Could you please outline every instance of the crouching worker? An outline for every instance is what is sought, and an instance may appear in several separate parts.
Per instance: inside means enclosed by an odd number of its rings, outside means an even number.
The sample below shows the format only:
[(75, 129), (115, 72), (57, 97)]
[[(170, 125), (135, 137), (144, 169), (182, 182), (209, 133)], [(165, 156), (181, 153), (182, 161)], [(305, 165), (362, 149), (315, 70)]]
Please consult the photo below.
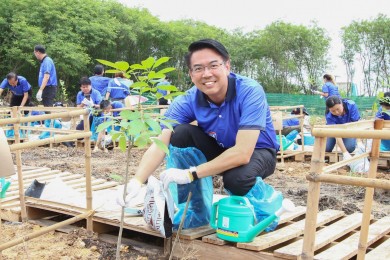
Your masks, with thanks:
[[(274, 172), (276, 164), (276, 154), (279, 148), (276, 137), (269, 108), (263, 88), (254, 80), (230, 72), (230, 58), (228, 52), (220, 42), (210, 39), (204, 39), (192, 43), (189, 47), (186, 57), (186, 61), (191, 79), (195, 86), (188, 90), (186, 94), (175, 98), (164, 116), (179, 123), (174, 126), (174, 131), (163, 129), (159, 139), (168, 145), (180, 148), (195, 147), (204, 154), (207, 162), (186, 169), (170, 168), (161, 173), (160, 178), (166, 190), (172, 181), (179, 184), (188, 184), (195, 180), (218, 174), (223, 176), (224, 187), (233, 195), (245, 196), (255, 185), (258, 177), (264, 179)], [(129, 203), (139, 192), (141, 187), (160, 165), (166, 154), (153, 143), (150, 148), (146, 151), (134, 176), (130, 181), (127, 187), (127, 195), (125, 201), (120, 195), (116, 201), (122, 206)], [(189, 124), (195, 120), (199, 123), (197, 126)]]
[[(326, 101), (326, 105), (329, 111), (326, 115), (326, 124), (328, 125), (343, 124), (358, 121), (360, 118), (360, 114), (357, 106), (353, 100), (343, 99), (337, 96), (330, 96)], [(356, 138), (327, 138), (326, 148), (326, 152), (331, 152), (336, 144), (340, 149), (343, 154), (343, 160), (351, 158), (350, 153), (354, 151), (356, 147)]]
[[(110, 110), (115, 109), (122, 108), (124, 107), (123, 103), (116, 101), (112, 102), (112, 103), (108, 100), (103, 100), (100, 104), (100, 109), (102, 109), (101, 116), (97, 119), (97, 123), (96, 128), (102, 123), (106, 121), (111, 119), (111, 117), (115, 117), (119, 116), (120, 111), (115, 111), (113, 112)], [(109, 127), (109, 128), (103, 130), (98, 133), (96, 144), (94, 148), (93, 152), (98, 152), (100, 148), (104, 150), (104, 152), (108, 152), (107, 148), (112, 142), (111, 138), (107, 133), (111, 132), (112, 128), (113, 127)]]

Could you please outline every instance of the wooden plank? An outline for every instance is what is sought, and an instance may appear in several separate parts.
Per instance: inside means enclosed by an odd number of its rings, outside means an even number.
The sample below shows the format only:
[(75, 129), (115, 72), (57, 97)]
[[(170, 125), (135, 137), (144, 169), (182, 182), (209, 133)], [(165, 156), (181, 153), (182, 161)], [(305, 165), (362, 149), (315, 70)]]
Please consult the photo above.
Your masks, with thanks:
[[(266, 233), (255, 238), (254, 242), (248, 243), (237, 243), (237, 247), (256, 251), (260, 251), (267, 248), (277, 245), (294, 238), (298, 237), (304, 233), (305, 219), (302, 220), (272, 232)], [(333, 210), (329, 209), (319, 213), (317, 217), (316, 227), (321, 226), (345, 215), (343, 211)]]
[(196, 239), (210, 234), (215, 233), (215, 230), (208, 225), (207, 225), (196, 228), (186, 229), (184, 229), (182, 230), (180, 236), (178, 236), (182, 239), (184, 239), (191, 240)]
[[(110, 182), (108, 181), (103, 184), (99, 184), (99, 185), (92, 186), (92, 189), (93, 191), (100, 190), (113, 187), (120, 185), (116, 182)], [(84, 188), (76, 189), (81, 192), (85, 191), (85, 187)]]
[[(356, 255), (358, 251), (359, 239), (360, 233), (358, 232), (356, 233), (337, 244), (315, 256), (314, 259), (349, 259)], [(367, 246), (369, 246), (390, 232), (390, 215), (381, 219), (370, 225), (369, 230), (367, 242)]]
[[(279, 224), (283, 224), (304, 214), (305, 214), (306, 210), (306, 207), (301, 206), (297, 206), (294, 212), (288, 212), (284, 214), (280, 217)], [(218, 245), (223, 245), (228, 243), (230, 243), (226, 241), (218, 238), (216, 234), (215, 233), (207, 236), (202, 237), (202, 241), (204, 242), (213, 244)]]
[[(362, 219), (362, 213), (354, 213), (322, 229), (316, 233), (315, 241), (314, 246), (314, 251), (319, 249), (339, 238), (351, 231), (359, 227), (361, 223)], [(303, 240), (301, 239), (284, 247), (278, 249), (274, 251), (274, 255), (278, 257), (290, 259), (296, 259), (302, 254)]]
[(390, 238), (388, 238), (388, 239), (379, 245), (374, 249), (367, 254), (366, 253), (365, 259), (368, 260), (388, 259), (390, 259)]

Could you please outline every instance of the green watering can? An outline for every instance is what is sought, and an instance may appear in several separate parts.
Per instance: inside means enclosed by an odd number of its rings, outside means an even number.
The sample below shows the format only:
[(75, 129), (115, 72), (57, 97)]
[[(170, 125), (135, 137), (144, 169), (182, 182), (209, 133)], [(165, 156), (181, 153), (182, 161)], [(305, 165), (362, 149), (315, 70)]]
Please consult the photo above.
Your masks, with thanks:
[(231, 197), (224, 198), (213, 204), (210, 224), (212, 228), (216, 229), (217, 238), (233, 242), (252, 242), (256, 236), (266, 228), (278, 217), (282, 214), (287, 211), (291, 212), (295, 210), (294, 204), (289, 199), (284, 199), (282, 203), (282, 207), (273, 214), (256, 224), (256, 220), (253, 207), (249, 201), (248, 198), (239, 196), (229, 196)]

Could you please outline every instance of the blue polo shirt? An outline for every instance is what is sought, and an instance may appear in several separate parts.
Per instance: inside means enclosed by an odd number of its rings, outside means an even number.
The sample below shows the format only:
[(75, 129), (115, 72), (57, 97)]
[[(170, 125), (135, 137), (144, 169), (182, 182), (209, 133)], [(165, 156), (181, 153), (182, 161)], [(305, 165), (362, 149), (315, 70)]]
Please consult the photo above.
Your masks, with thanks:
[(10, 85), (8, 82), (7, 78), (5, 78), (2, 82), (0, 86), (1, 89), (5, 89), (7, 88), (11, 91), (13, 95), (18, 96), (22, 96), (31, 89), (31, 86), (26, 79), (22, 76), (17, 76), (18, 81), (16, 86), (15, 87)]
[[(117, 109), (125, 107), (123, 106), (125, 105), (121, 102), (115, 101), (111, 103), (112, 109)], [(120, 116), (119, 115), (121, 111), (114, 111), (113, 114), (114, 117)]]
[(57, 76), (55, 66), (53, 61), (50, 57), (46, 56), (45, 56), (41, 62), (38, 79), (38, 83), (39, 87), (41, 86), (44, 76), (44, 74), (49, 74), (50, 76), (46, 86), (57, 86)]
[[(171, 85), (171, 83), (165, 80), (161, 82), (156, 85), (156, 87), (161, 86), (166, 86)], [(165, 90), (157, 88), (157, 92), (163, 94), (161, 95), (166, 96), (168, 92), (166, 91), (168, 90)]]
[(358, 120), (360, 119), (360, 114), (358, 109), (354, 101), (346, 99), (343, 99), (342, 101), (345, 112), (345, 114), (341, 116), (336, 116), (330, 113), (329, 111), (326, 117), (326, 124), (329, 125), (342, 124), (359, 121)]
[(269, 108), (263, 88), (255, 81), (249, 78), (236, 74), (230, 73), (228, 80), (228, 88), (225, 101), (219, 106), (208, 101), (203, 93), (194, 86), (186, 92), (186, 95), (178, 96), (169, 107), (165, 115), (167, 118), (175, 120), (180, 124), (186, 124), (191, 122), (197, 120), (199, 127), (206, 133), (216, 139), (220, 146), (226, 148), (234, 147), (236, 141), (236, 137), (238, 130), (260, 130), (259, 138), (256, 144), (256, 148), (272, 148), (278, 150), (280, 145), (276, 142), (276, 137)]
[(107, 92), (111, 93), (110, 94), (110, 98), (113, 99), (123, 99), (130, 95), (130, 90), (129, 88), (131, 84), (132, 86), (132, 81), (131, 81), (127, 79), (119, 78), (115, 78), (110, 80), (108, 85)]
[(299, 119), (297, 118), (293, 118), (289, 119), (283, 120), (283, 127), (295, 126), (300, 125)]
[(382, 106), (380, 106), (377, 113), (376, 114), (376, 118), (378, 118), (386, 120), (390, 120), (390, 110), (384, 111), (383, 110)]
[(322, 92), (327, 93), (328, 93), (328, 97), (326, 97), (326, 99), (330, 97), (331, 96), (335, 95), (339, 97), (341, 97), (338, 90), (338, 87), (333, 84), (330, 82), (326, 82), (322, 87)]
[(108, 86), (108, 84), (110, 80), (110, 78), (99, 75), (96, 75), (94, 76), (89, 77), (89, 78), (91, 81), (92, 88), (98, 90), (102, 96), (105, 96)]
[[(102, 100), (102, 96), (101, 96), (100, 92), (94, 89), (91, 89), (90, 93), (90, 97), (95, 105), (99, 105)], [(81, 91), (79, 91), (76, 98), (76, 104), (79, 105), (80, 105), (82, 101), (83, 101), (85, 97), (83, 92)]]

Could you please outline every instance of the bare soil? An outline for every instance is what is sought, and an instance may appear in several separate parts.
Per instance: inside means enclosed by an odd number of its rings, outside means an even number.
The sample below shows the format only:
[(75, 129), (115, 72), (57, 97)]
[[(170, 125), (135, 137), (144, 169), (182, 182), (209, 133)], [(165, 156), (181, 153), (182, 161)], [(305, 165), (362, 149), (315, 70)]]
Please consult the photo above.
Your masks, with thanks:
[[(84, 229), (79, 229), (68, 234), (53, 232), (7, 250), (3, 251), (3, 259), (50, 259), (54, 257), (58, 259), (115, 259), (116, 246), (99, 240), (96, 236), (91, 238), (87, 237)], [(42, 147), (22, 152), (22, 161), (24, 165), (43, 167), (80, 174), (85, 174), (85, 156), (83, 148), (68, 148), (62, 145), (56, 148)], [(283, 164), (278, 163), (275, 173), (264, 181), (283, 193), (284, 197), (291, 199), (297, 205), (306, 205), (308, 186), (308, 182), (305, 177), (310, 168), (310, 161), (302, 162), (287, 161)], [(331, 209), (343, 210), (347, 214), (363, 210), (365, 188), (337, 185), (321, 184), (320, 210)], [(105, 179), (109, 181), (120, 181), (119, 176), (124, 176), (126, 164), (126, 154), (115, 148), (107, 153), (102, 152), (92, 153), (92, 173), (94, 177)], [(0, 239), (0, 243), (27, 234), (32, 231), (40, 229), (40, 227), (32, 224), (25, 224), (4, 222), (2, 226)], [(390, 192), (383, 190), (375, 190), (372, 214), (377, 219), (390, 214)], [(123, 247), (121, 254), (122, 259), (158, 259), (160, 256), (149, 256), (130, 247)], [(129, 172), (133, 174), (145, 150), (133, 149)], [(223, 184), (220, 177), (214, 177), (214, 183), (215, 193), (224, 193)], [(377, 177), (381, 179), (390, 179), (390, 173), (388, 169), (378, 170)], [(344, 167), (333, 174), (350, 175), (349, 169)], [(163, 164), (156, 173), (156, 175), (165, 168)]]

